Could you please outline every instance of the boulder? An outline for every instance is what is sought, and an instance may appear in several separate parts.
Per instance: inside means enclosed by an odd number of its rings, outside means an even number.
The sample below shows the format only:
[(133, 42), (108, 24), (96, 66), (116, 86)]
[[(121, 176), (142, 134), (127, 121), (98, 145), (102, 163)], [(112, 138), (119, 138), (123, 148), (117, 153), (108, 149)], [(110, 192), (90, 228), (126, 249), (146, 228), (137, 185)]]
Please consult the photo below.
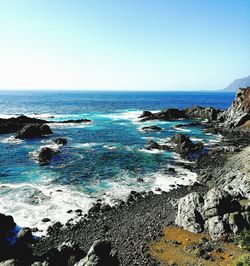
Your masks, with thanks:
[(43, 147), (39, 153), (38, 158), (38, 159), (40, 163), (49, 163), (52, 157), (53, 152), (52, 149), (51, 149), (48, 147), (44, 147), (44, 149)]
[(201, 232), (204, 230), (204, 223), (205, 223), (202, 217), (202, 212), (203, 212), (202, 208), (203, 204), (203, 197), (196, 192), (193, 192), (180, 199), (178, 205), (178, 211), (177, 216), (175, 222), (178, 226), (180, 226), (189, 231), (192, 232), (196, 233)]
[(104, 240), (96, 240), (92, 245), (87, 254), (87, 256), (75, 264), (74, 266), (101, 266), (105, 265), (114, 266), (119, 265), (119, 263), (118, 258), (116, 253), (112, 251), (110, 241)]
[(0, 233), (2, 232), (6, 232), (13, 229), (15, 227), (16, 223), (14, 221), (13, 217), (9, 215), (7, 216), (3, 214), (0, 213)]
[(58, 138), (54, 140), (55, 143), (59, 145), (66, 145), (67, 143), (67, 139), (65, 138)]
[(32, 138), (41, 137), (45, 135), (48, 135), (53, 134), (53, 133), (48, 125), (44, 124), (40, 124), (36, 123), (37, 124), (29, 124), (25, 126), (17, 132), (16, 137), (16, 138), (23, 139), (27, 139)]
[(248, 88), (242, 88), (237, 91), (236, 97), (229, 109), (224, 113), (224, 122), (222, 126), (226, 127), (227, 128), (235, 128), (240, 127), (244, 128), (245, 123), (246, 124), (248, 125), (250, 120), (250, 87), (246, 87)]
[(18, 233), (17, 237), (17, 241), (21, 242), (26, 243), (32, 242), (33, 238), (31, 229), (27, 227), (25, 227), (21, 229)]
[(244, 230), (250, 230), (250, 212), (246, 209), (245, 205), (242, 206), (239, 201), (234, 198), (227, 192), (219, 188), (212, 188), (202, 197), (195, 192), (187, 195), (179, 200), (178, 207), (178, 211), (175, 223), (183, 228), (192, 232), (201, 232), (204, 230), (208, 232), (213, 239), (222, 239), (226, 236), (232, 233), (238, 233)]

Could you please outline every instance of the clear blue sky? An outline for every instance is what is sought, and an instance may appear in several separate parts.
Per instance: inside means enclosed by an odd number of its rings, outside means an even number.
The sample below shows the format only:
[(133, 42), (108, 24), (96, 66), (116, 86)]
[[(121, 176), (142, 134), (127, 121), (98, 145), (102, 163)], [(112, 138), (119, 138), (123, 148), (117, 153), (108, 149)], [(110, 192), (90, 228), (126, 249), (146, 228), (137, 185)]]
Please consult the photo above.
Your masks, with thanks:
[(0, 0), (0, 89), (115, 89), (122, 90), (126, 89), (135, 90), (198, 89), (219, 89), (223, 88), (234, 79), (250, 75), (250, 0), (244, 0), (85, 0)]

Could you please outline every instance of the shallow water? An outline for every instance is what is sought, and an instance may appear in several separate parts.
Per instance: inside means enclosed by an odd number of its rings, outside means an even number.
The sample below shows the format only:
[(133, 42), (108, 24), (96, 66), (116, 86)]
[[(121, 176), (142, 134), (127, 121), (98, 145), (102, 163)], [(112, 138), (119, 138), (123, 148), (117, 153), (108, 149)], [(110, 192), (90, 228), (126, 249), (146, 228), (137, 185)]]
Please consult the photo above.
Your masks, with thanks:
[[(22, 114), (30, 116), (59, 122), (63, 120), (84, 118), (91, 119), (92, 123), (82, 124), (63, 124), (57, 123), (51, 126), (54, 133), (51, 137), (40, 139), (17, 141), (10, 135), (0, 135), (0, 212), (13, 215), (20, 226), (34, 226), (44, 229), (48, 225), (41, 222), (42, 218), (47, 217), (54, 221), (65, 222), (77, 213), (66, 213), (70, 209), (74, 210), (80, 208), (85, 212), (98, 197), (112, 204), (118, 199), (125, 199), (131, 190), (154, 190), (159, 187), (164, 190), (169, 190), (172, 185), (192, 183), (196, 178), (195, 174), (177, 167), (178, 176), (167, 174), (166, 169), (179, 159), (177, 155), (170, 152), (144, 150), (148, 137), (160, 143), (164, 143), (173, 135), (178, 132), (186, 133), (195, 141), (201, 140), (207, 143), (219, 140), (219, 136), (205, 134), (199, 127), (188, 127), (177, 129), (173, 127), (179, 123), (187, 123), (191, 121), (152, 121), (141, 124), (137, 118), (143, 110), (159, 110), (171, 107), (183, 108), (197, 104), (225, 109), (230, 105), (234, 95), (226, 93), (180, 93), (120, 92), (35, 92), (0, 92), (0, 117), (5, 118)], [(53, 159), (52, 163), (48, 166), (41, 166), (37, 163), (35, 153), (44, 146), (56, 146), (50, 141), (58, 136), (67, 137), (68, 143)], [(159, 125), (164, 131), (145, 133), (139, 130), (144, 125)], [(137, 182), (137, 178), (143, 178), (145, 182)]]

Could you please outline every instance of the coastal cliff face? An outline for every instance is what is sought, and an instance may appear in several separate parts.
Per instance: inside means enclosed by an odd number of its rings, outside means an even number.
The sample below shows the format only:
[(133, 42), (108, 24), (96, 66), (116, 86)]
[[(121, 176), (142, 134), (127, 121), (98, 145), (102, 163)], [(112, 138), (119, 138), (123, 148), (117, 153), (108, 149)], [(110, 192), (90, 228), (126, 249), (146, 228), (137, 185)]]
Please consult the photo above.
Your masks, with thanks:
[(236, 128), (240, 127), (243, 128), (250, 128), (250, 87), (248, 87), (244, 89), (239, 89), (237, 92), (236, 97), (231, 106), (223, 115), (224, 119), (224, 121), (223, 125), (227, 128)]

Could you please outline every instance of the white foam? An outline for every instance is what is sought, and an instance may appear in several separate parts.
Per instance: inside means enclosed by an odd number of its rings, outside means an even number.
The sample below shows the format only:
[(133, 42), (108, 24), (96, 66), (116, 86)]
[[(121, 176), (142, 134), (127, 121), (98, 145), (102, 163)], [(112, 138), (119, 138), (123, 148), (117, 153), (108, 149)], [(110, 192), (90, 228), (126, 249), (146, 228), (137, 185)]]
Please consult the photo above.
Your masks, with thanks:
[[(16, 223), (20, 226), (36, 227), (44, 233), (48, 226), (57, 221), (65, 223), (71, 218), (76, 217), (76, 213), (67, 213), (68, 210), (82, 209), (85, 214), (95, 200), (83, 192), (77, 191), (68, 186), (39, 185), (23, 183), (18, 185), (8, 184), (4, 184), (0, 185), (0, 189), (6, 191), (1, 198), (0, 212), (11, 215), (15, 218)], [(52, 221), (48, 223), (44, 223), (40, 220), (44, 218), (48, 218)]]
[(23, 140), (15, 138), (14, 136), (11, 136), (6, 138), (0, 139), (1, 144), (2, 143), (7, 143), (14, 144), (18, 144), (23, 142)]
[(139, 119), (138, 118), (141, 114), (143, 112), (139, 111), (128, 111), (124, 112), (114, 113), (108, 114), (104, 114), (96, 115), (100, 117), (108, 118), (115, 121), (122, 120), (129, 120), (133, 122), (134, 123), (139, 123)]

